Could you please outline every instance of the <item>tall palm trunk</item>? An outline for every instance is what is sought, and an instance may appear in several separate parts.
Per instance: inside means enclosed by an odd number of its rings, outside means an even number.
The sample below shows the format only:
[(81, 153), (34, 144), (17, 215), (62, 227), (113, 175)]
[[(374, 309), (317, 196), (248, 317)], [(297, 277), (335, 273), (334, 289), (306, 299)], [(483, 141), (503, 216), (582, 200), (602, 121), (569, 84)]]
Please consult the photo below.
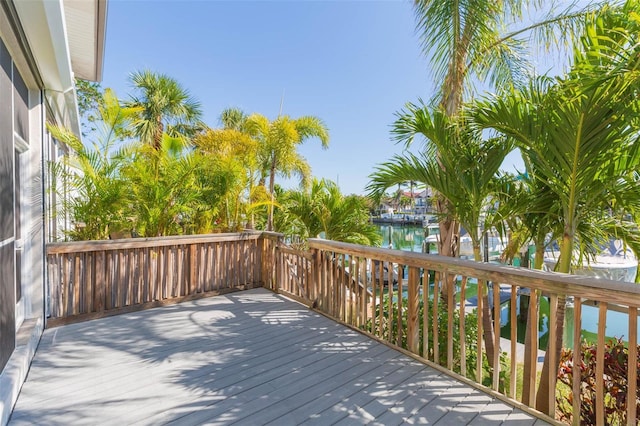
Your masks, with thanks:
[[(481, 296), (479, 293), (477, 297), (482, 297), (483, 300), (482, 315), (483, 339), (488, 360), (490, 366), (493, 361), (496, 349), (495, 346), (495, 336), (488, 295), (488, 286)], [(474, 238), (473, 244), (474, 260), (477, 262), (482, 262), (482, 257), (480, 247), (481, 244), (479, 239)], [(491, 376), (495, 373), (491, 370), (490, 374)]]
[[(462, 104), (462, 99), (464, 79), (463, 72), (465, 54), (456, 53), (456, 57), (449, 65), (449, 71), (445, 79), (442, 90), (443, 94), (441, 105), (449, 117), (453, 117), (460, 112)], [(439, 248), (439, 254), (451, 257), (457, 257), (458, 253), (457, 241), (459, 240), (459, 228), (453, 220), (448, 219), (448, 215), (449, 209), (446, 201), (438, 199), (436, 206), (438, 213), (444, 215), (445, 218), (439, 222), (440, 235)]]
[(162, 121), (162, 117), (158, 116), (156, 120), (156, 124), (157, 126), (154, 132), (153, 137), (153, 146), (155, 150), (159, 152), (161, 150), (162, 146), (162, 136), (164, 131), (164, 127)]
[(277, 159), (275, 155), (273, 155), (270, 169), (269, 186), (269, 191), (271, 195), (271, 202), (269, 207), (269, 211), (267, 225), (267, 231), (273, 231), (273, 225), (274, 203), (275, 176), (277, 163)]
[[(451, 216), (443, 216), (439, 223), (438, 255), (453, 257), (457, 257), (458, 251), (458, 247), (456, 238), (457, 228), (459, 228), (459, 224), (455, 221), (449, 218)], [(449, 211), (448, 202), (445, 198), (440, 195), (437, 195), (436, 202), (436, 209), (439, 214), (445, 214)]]
[[(531, 329), (530, 325), (533, 321), (533, 312), (529, 306), (527, 309), (527, 321), (525, 329), (525, 334), (524, 361), (525, 359), (523, 374), (523, 392), (522, 401), (524, 404), (531, 405), (533, 404), (532, 395), (530, 395), (530, 382), (531, 378), (532, 364), (527, 361), (531, 359), (531, 353), (533, 349), (531, 343)], [(535, 245), (536, 249), (533, 268), (537, 270), (541, 270), (543, 265), (544, 248), (545, 249), (543, 240), (538, 240)]]
[[(536, 409), (542, 412), (548, 413), (549, 409), (549, 397), (550, 391), (548, 378), (557, 376), (558, 364), (550, 366), (550, 358), (547, 353), (545, 357), (541, 374), (541, 381), (538, 393), (536, 399)], [(573, 251), (573, 247), (574, 235), (571, 231), (573, 227), (570, 219), (565, 226), (565, 230), (560, 249), (560, 256), (558, 266), (558, 272), (569, 273)], [(556, 336), (555, 359), (559, 361), (563, 342), (564, 326), (566, 307), (566, 295), (562, 294), (558, 294), (558, 305), (556, 311)], [(554, 326), (550, 323), (549, 327)]]

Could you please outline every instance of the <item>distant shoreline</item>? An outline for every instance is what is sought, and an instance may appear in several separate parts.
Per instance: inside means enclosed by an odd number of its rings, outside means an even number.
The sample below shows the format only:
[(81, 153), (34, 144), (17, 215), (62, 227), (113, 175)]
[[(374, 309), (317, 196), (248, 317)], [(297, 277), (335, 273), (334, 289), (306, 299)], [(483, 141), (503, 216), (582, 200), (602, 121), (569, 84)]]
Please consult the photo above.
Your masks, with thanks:
[(416, 225), (425, 226), (429, 220), (433, 216), (427, 215), (404, 215), (406, 216), (394, 217), (372, 217), (371, 220), (372, 223), (381, 224), (387, 224), (410, 225)]

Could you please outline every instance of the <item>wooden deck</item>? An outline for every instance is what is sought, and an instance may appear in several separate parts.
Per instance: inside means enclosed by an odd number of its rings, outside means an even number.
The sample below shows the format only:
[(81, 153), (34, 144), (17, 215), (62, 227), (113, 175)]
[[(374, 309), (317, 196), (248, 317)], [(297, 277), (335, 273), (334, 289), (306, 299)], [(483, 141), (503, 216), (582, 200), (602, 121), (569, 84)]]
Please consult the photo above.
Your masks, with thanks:
[(545, 423), (498, 400), (492, 398), (363, 335), (338, 324), (292, 301), (263, 289), (256, 289), (46, 330), (11, 418), (9, 425), (148, 424), (280, 424), (401, 424), (474, 425), (493, 424), (536, 425)]

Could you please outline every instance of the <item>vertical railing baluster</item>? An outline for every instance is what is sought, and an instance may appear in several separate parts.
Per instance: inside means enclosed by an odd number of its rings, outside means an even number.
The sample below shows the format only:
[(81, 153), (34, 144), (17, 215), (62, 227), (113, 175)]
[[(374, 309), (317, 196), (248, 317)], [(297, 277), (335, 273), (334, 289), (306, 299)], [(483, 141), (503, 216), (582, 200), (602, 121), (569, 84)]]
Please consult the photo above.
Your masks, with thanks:
[[(528, 327), (530, 327), (530, 340), (531, 350), (529, 362), (531, 366), (529, 381), (529, 385), (530, 405), (533, 406), (536, 400), (536, 384), (537, 374), (538, 352), (539, 343), (538, 340), (539, 305), (538, 290), (531, 289), (529, 309), (531, 310), (531, 316), (532, 320)], [(548, 327), (553, 327), (550, 323)]]
[(361, 318), (359, 326), (361, 327), (365, 327), (367, 322), (367, 294), (368, 296), (367, 285), (368, 280), (367, 275), (367, 265), (370, 259), (364, 258), (361, 264), (361, 273), (360, 271), (361, 280), (358, 288), (361, 301), (360, 309), (361, 311)]
[(501, 289), (499, 281), (493, 281), (492, 285), (493, 301), (493, 322), (494, 344), (493, 360), (491, 360), (493, 373), (492, 380), (492, 388), (497, 391), (499, 390), (500, 368), (501, 370), (500, 359), (501, 313), (500, 311), (501, 307), (501, 296), (500, 291)]
[(454, 349), (453, 346), (454, 312), (455, 308), (454, 299), (455, 286), (457, 281), (456, 276), (445, 271), (444, 274), (444, 279), (447, 284), (447, 367), (449, 370), (453, 370), (453, 353)]
[(351, 260), (351, 264), (353, 265), (354, 280), (354, 284), (356, 291), (355, 295), (356, 299), (356, 312), (357, 318), (356, 325), (359, 327), (364, 327), (364, 313), (366, 309), (366, 292), (362, 290), (362, 285), (360, 285), (360, 256), (356, 256), (356, 258)]
[[(397, 296), (397, 331), (396, 342), (397, 346), (402, 347), (403, 331), (403, 269), (403, 265), (397, 264), (398, 285)], [(389, 270), (391, 275), (393, 276), (393, 270), (390, 266)]]
[(419, 274), (417, 267), (410, 266), (408, 273), (408, 310), (407, 321), (408, 325), (407, 336), (407, 344), (408, 350), (415, 354), (419, 354), (419, 288), (418, 284)]
[(509, 397), (515, 400), (516, 396), (517, 368), (517, 333), (518, 329), (516, 308), (517, 304), (517, 287), (511, 284), (510, 305), (510, 355), (510, 380)]
[(597, 426), (604, 426), (605, 422), (605, 403), (604, 380), (605, 341), (606, 324), (607, 302), (599, 302), (598, 333), (597, 341), (596, 358), (596, 405), (595, 409)]
[(483, 365), (482, 359), (483, 357), (483, 333), (484, 331), (482, 317), (483, 319), (484, 287), (485, 289), (484, 280), (478, 279), (477, 284), (477, 302), (476, 306), (477, 322), (477, 330), (476, 352), (477, 356), (476, 361), (476, 382), (482, 383), (483, 373), (482, 369)]
[(439, 314), (440, 288), (441, 280), (442, 276), (440, 271), (436, 271), (435, 274), (434, 284), (433, 301), (432, 323), (433, 333), (433, 361), (438, 364), (440, 364), (439, 351), (439, 325), (438, 318)]
[(572, 370), (573, 378), (572, 388), (573, 398), (573, 425), (580, 425), (581, 401), (582, 397), (581, 388), (582, 379), (581, 374), (582, 355), (581, 351), (582, 341), (581, 333), (582, 315), (582, 299), (578, 297), (574, 297), (574, 319), (573, 342), (573, 357), (572, 362), (573, 366)]
[[(547, 353), (549, 357), (549, 364), (553, 370), (551, 371), (556, 371), (559, 362), (556, 355), (557, 353), (557, 334), (556, 329), (558, 302), (558, 294), (551, 294), (549, 297), (549, 332), (547, 349)], [(548, 381), (549, 379), (548, 387), (549, 391), (548, 398), (548, 411), (546, 414), (551, 417), (555, 417), (556, 397), (556, 390), (557, 374), (549, 374)]]
[(429, 286), (430, 288), (429, 277), (430, 272), (426, 267), (423, 271), (422, 283), (423, 297), (423, 322), (422, 326), (423, 330), (423, 356), (425, 359), (429, 359), (429, 312), (430, 314), (429, 305)]
[(627, 402), (627, 425), (635, 425), (637, 418), (637, 404), (636, 402), (638, 393), (637, 382), (634, 378), (637, 378), (638, 354), (637, 350), (638, 344), (637, 336), (638, 336), (638, 307), (629, 307), (628, 312), (629, 329), (628, 350), (628, 378), (629, 376), (627, 393), (629, 396)]
[(465, 327), (466, 315), (466, 287), (468, 279), (466, 275), (462, 277), (460, 287), (459, 320), (459, 326), (460, 356), (461, 370), (460, 374), (465, 378), (467, 374), (466, 357), (466, 331)]

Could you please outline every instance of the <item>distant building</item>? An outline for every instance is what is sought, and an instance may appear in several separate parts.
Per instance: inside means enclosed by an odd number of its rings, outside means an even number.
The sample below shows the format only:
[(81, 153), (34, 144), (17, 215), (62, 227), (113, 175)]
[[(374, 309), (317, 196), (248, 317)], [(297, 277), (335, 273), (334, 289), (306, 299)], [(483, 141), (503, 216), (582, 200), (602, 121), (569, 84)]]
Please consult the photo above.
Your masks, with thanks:
[(433, 190), (430, 188), (426, 188), (426, 189), (416, 194), (414, 198), (414, 213), (418, 215), (422, 215), (434, 212), (433, 211), (433, 200), (432, 202), (433, 194)]
[(54, 197), (48, 197), (46, 189), (52, 184), (47, 171), (47, 165), (67, 152), (67, 148), (52, 138), (46, 130), (45, 123), (64, 125), (80, 136), (80, 129), (74, 77), (97, 81), (101, 78), (106, 19), (106, 0), (1, 0), (0, 5), (0, 424), (6, 424), (23, 382), (46, 321), (47, 301), (45, 258), (45, 243), (54, 238), (60, 227), (51, 207), (57, 203)]

